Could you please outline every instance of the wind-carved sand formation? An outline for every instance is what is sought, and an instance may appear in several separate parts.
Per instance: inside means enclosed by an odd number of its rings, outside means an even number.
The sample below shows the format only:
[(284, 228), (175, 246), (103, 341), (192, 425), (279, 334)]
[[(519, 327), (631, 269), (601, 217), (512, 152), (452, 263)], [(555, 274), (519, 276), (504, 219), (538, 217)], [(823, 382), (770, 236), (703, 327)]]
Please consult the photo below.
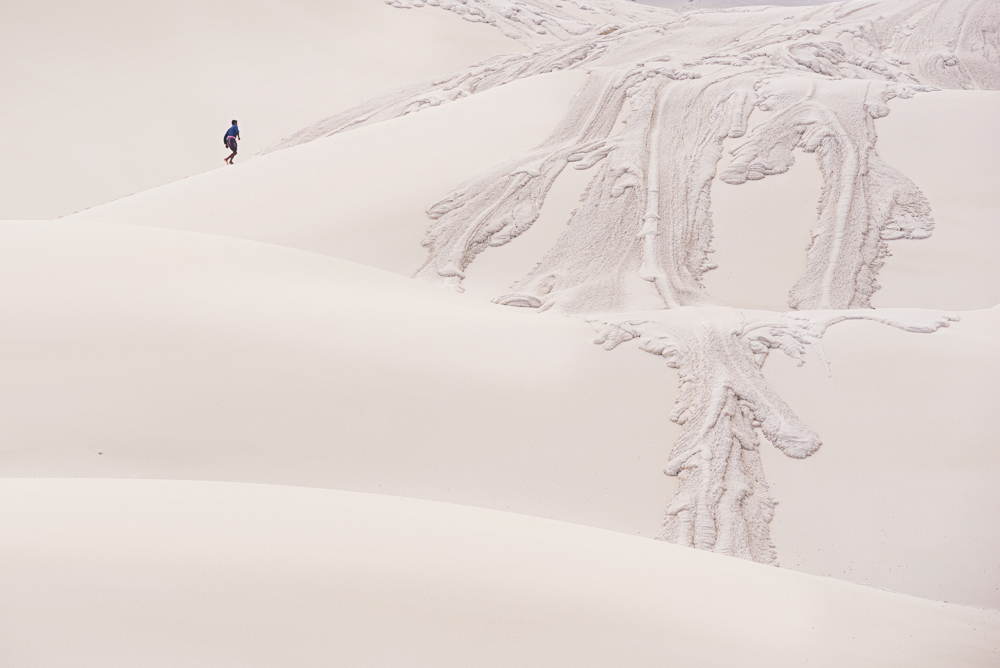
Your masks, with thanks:
[(666, 512), (660, 539), (775, 565), (778, 557), (767, 528), (776, 506), (765, 481), (758, 450), (757, 429), (785, 455), (805, 459), (822, 445), (819, 438), (768, 385), (759, 370), (771, 349), (777, 349), (802, 364), (806, 349), (819, 341), (828, 327), (846, 320), (871, 320), (912, 332), (930, 333), (958, 318), (946, 315), (934, 318), (876, 312), (813, 311), (809, 313), (763, 314), (748, 322), (748, 313), (733, 309), (714, 310), (709, 316), (685, 308), (661, 314), (597, 318), (593, 322), (604, 326), (598, 341), (608, 350), (635, 338), (646, 352), (662, 356), (680, 375), (681, 391), (670, 419), (683, 426), (683, 433), (674, 448), (665, 473), (679, 478), (679, 487)]
[[(767, 563), (777, 563), (768, 528), (775, 509), (759, 461), (757, 429), (787, 456), (805, 458), (820, 448), (820, 438), (768, 387), (759, 370), (769, 350), (776, 348), (798, 359), (831, 325), (846, 319), (870, 319), (914, 332), (930, 333), (957, 318), (935, 315), (907, 318), (845, 309), (868, 309), (892, 240), (928, 238), (934, 226), (929, 203), (915, 183), (877, 155), (875, 120), (888, 114), (887, 101), (941, 88), (1000, 89), (1000, 4), (992, 0), (898, 0), (846, 2), (808, 8), (764, 8), (680, 13), (614, 1), (561, 3), (554, 0), (389, 0), (399, 8), (435, 6), (493, 26), (533, 47), (531, 51), (492, 59), (451, 76), (391, 91), (295, 134), (269, 150), (275, 150), (415, 112), (520, 79), (560, 70), (585, 69), (591, 76), (550, 138), (527, 154), (471, 178), (427, 210), (433, 221), (424, 243), (429, 252), (418, 278), (459, 290), (468, 267), (483, 251), (512, 242), (533, 225), (556, 178), (567, 168), (597, 169), (565, 231), (530, 273), (493, 301), (500, 304), (581, 315), (606, 327), (598, 342), (609, 348), (637, 338), (644, 350), (661, 355), (680, 373), (682, 391), (671, 419), (684, 427), (665, 473), (679, 478), (680, 488), (667, 510), (662, 539)], [(795, 161), (795, 149), (815, 155), (824, 182), (804, 273), (789, 291), (790, 315), (747, 313), (720, 305), (702, 287), (702, 275), (712, 269), (711, 189), (715, 178), (736, 185), (787, 171)], [(740, 138), (728, 165), (719, 172), (725, 141)]]

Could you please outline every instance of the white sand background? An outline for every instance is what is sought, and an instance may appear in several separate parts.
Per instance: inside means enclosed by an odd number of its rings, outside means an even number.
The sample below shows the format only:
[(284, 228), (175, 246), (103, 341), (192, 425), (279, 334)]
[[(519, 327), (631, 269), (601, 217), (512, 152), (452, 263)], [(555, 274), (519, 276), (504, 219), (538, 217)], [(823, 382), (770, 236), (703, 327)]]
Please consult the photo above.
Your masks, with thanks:
[[(765, 445), (767, 474), (781, 503), (773, 524), (782, 565), (937, 599), (1000, 607), (1000, 562), (990, 556), (1000, 549), (1000, 524), (983, 521), (982, 510), (1000, 508), (1000, 450), (991, 418), (1000, 389), (1000, 358), (994, 346), (996, 318), (971, 313), (949, 331), (917, 336), (870, 323), (849, 323), (832, 329), (825, 344), (833, 377), (814, 356), (803, 369), (775, 353), (764, 374), (826, 443), (809, 461), (787, 460)], [(417, 114), (258, 158), (236, 169), (216, 171), (92, 209), (68, 220), (132, 222), (243, 237), (306, 249), (409, 275), (425, 258), (418, 244), (429, 221), (422, 211), (469, 175), (541, 141), (554, 126), (583, 74), (571, 71), (523, 81)], [(957, 310), (989, 308), (1000, 299), (1000, 268), (986, 258), (1000, 252), (1000, 237), (990, 222), (1000, 198), (989, 186), (996, 141), (983, 138), (1000, 103), (999, 93), (940, 92), (894, 102), (893, 113), (877, 123), (886, 158), (928, 189), (938, 226), (930, 240), (893, 243), (876, 304)], [(805, 250), (822, 186), (813, 156), (801, 154), (791, 172), (735, 187), (717, 181), (713, 189), (717, 270), (706, 275), (707, 290), (732, 306), (787, 310), (787, 291), (805, 268)], [(591, 173), (566, 169), (536, 226), (507, 246), (487, 251), (469, 270), (469, 296), (492, 298), (531, 268), (539, 250), (548, 247), (564, 225)], [(642, 518), (627, 516), (672, 492), (674, 481), (657, 477), (677, 431), (666, 419), (671, 404), (652, 410), (629, 402), (614, 419), (662, 434), (661, 448), (634, 462), (662, 458), (638, 479), (648, 480), (643, 502), (621, 506), (628, 480), (608, 488), (607, 513), (593, 525), (653, 537), (660, 511)], [(519, 507), (528, 513), (579, 522), (582, 515), (544, 503), (519, 505), (520, 491), (492, 508)], [(660, 372), (644, 390), (659, 395), (675, 385), (673, 372), (648, 359)], [(624, 371), (607, 393), (644, 386)], [(387, 490), (382, 480), (349, 487), (366, 491)], [(428, 498), (467, 503), (470, 497), (421, 493)], [(941, 123), (944, 109), (955, 109), (960, 122)], [(906, 141), (913, 136), (935, 136), (933, 143)], [(341, 212), (346, 222), (331, 224), (331, 211)], [(400, 486), (393, 493), (410, 494), (411, 487)], [(555, 496), (573, 497), (568, 487)], [(574, 460), (585, 450), (574, 446)], [(595, 467), (595, 481), (606, 473)]]
[(168, 2), (112, 0), (67, 3), (55, 0), (3, 0), (0, 31), (0, 218), (47, 218), (56, 217), (221, 166), (226, 154), (221, 139), (233, 118), (242, 124), (241, 160), (287, 134), (393, 86), (451, 72), (496, 54), (525, 48), (487, 25), (474, 25), (449, 12), (403, 12), (376, 0), (253, 0), (249, 2), (182, 0)]
[(0, 651), (5, 666), (151, 667), (388, 666), (581, 667), (682, 665), (711, 667), (904, 666), (932, 668), (994, 665), (999, 657), (1000, 614), (918, 599), (600, 530), (467, 507), (326, 490), (176, 481), (20, 480), (0, 485), (0, 585), (4, 592), (0, 615), (7, 639)]
[[(915, 180), (931, 201), (938, 227), (929, 241), (895, 242), (874, 303), (961, 311), (962, 321), (932, 335), (909, 334), (872, 323), (838, 324), (823, 339), (832, 378), (812, 354), (801, 369), (775, 352), (763, 368), (768, 381), (825, 442), (812, 459), (790, 460), (763, 443), (764, 468), (779, 505), (771, 527), (783, 570), (651, 542), (676, 483), (660, 473), (680, 429), (668, 420), (676, 393), (676, 372), (632, 345), (603, 352), (587, 324), (484, 303), (526, 272), (563, 227), (591, 173), (566, 170), (532, 231), (476, 260), (460, 296), (407, 279), (424, 259), (425, 208), (477, 171), (534, 147), (554, 128), (585, 73), (548, 74), (385, 123), (248, 161), (250, 150), (351, 104), (363, 95), (522, 47), (493, 30), (442, 11), (402, 11), (375, 0), (338, 0), (334, 3), (10, 5), (0, 52), (35, 54), (0, 73), (17, 104), (0, 108), (0, 217), (51, 217), (150, 188), (59, 221), (0, 222), (0, 514), (0, 625), (0, 663), (7, 665), (608, 665), (997, 665), (997, 614), (939, 602), (1000, 608), (1000, 455), (993, 419), (1000, 390), (997, 253), (996, 93), (942, 92), (891, 102), (892, 114), (877, 122), (880, 154)], [(733, 306), (784, 310), (788, 289), (802, 270), (820, 184), (812, 156), (801, 155), (790, 173), (743, 185), (713, 187), (718, 270), (706, 276), (708, 290)], [(222, 168), (220, 134), (235, 115), (246, 138), (236, 167)], [(150, 480), (156, 478), (281, 484), (300, 488)], [(466, 507), (357, 495), (356, 491), (441, 501)], [(861, 587), (790, 570), (874, 585)], [(52, 476), (105, 480), (31, 481)], [(151, 117), (161, 138), (148, 141)]]
[[(0, 475), (188, 478), (310, 485), (417, 497), (519, 512), (653, 537), (674, 483), (660, 473), (679, 430), (668, 418), (676, 392), (676, 373), (634, 346), (608, 352), (593, 344), (594, 331), (582, 321), (544, 317), (483, 303), (379, 271), (316, 254), (224, 237), (120, 225), (60, 222), (10, 222), (0, 225), (0, 294), (5, 302), (2, 391), (4, 439)], [(996, 482), (1000, 465), (990, 424), (1000, 362), (993, 350), (997, 311), (963, 313), (963, 321), (931, 336), (910, 334), (872, 323), (845, 323), (830, 330), (824, 345), (834, 373), (831, 379), (814, 357), (802, 369), (776, 354), (765, 364), (765, 376), (826, 442), (822, 450), (809, 460), (788, 460), (764, 445), (768, 477), (781, 504), (772, 525), (784, 565), (947, 601), (996, 606), (999, 574), (993, 558), (1000, 534), (983, 512), (1000, 504)]]
[(0, 379), (5, 437), (0, 475), (188, 478), (309, 485), (428, 498), (538, 515), (648, 535), (654, 534), (671, 490), (660, 463), (677, 431), (663, 408), (674, 403), (675, 374), (638, 349), (609, 354), (591, 343), (596, 333), (583, 321), (543, 318), (467, 298), (385, 272), (312, 253), (222, 237), (140, 227), (60, 222), (0, 223), (0, 294), (5, 305), (2, 355), (7, 371)]
[[(317, 252), (410, 276), (425, 261), (427, 251), (420, 245), (430, 222), (424, 210), (474, 173), (525, 152), (544, 140), (556, 125), (587, 75), (576, 71), (547, 74), (379, 124), (255, 158), (244, 163), (162, 186), (67, 217), (66, 219), (148, 225), (252, 239)], [(573, 191), (568, 198), (575, 202), (579, 194)]]

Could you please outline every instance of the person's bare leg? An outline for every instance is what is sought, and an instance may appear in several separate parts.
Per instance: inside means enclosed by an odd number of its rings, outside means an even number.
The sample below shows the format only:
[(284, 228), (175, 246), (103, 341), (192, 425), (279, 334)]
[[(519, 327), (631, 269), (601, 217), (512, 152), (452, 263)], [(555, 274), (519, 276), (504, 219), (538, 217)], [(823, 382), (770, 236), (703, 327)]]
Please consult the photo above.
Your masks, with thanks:
[(236, 156), (237, 152), (234, 151), (234, 152), (229, 155), (224, 161), (228, 164), (233, 164), (232, 159)]

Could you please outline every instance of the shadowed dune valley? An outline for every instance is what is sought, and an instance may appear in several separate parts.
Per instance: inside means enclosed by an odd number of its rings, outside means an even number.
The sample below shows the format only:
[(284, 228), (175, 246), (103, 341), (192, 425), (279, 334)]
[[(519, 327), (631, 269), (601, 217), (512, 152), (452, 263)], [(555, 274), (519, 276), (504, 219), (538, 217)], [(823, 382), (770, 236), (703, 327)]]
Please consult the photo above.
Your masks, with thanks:
[(0, 22), (0, 662), (2, 668), (563, 668), (802, 668), (994, 668), (1000, 665), (1000, 136), (1000, 3), (995, 0), (186, 0), (3, 0)]

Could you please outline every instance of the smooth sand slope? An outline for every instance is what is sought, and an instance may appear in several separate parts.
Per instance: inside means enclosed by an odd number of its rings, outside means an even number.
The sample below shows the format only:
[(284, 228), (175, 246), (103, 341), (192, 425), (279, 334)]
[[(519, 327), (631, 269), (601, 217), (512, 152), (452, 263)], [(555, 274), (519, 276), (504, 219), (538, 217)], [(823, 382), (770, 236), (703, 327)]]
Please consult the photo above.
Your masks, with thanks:
[[(429, 224), (425, 208), (474, 173), (531, 149), (551, 132), (588, 75), (582, 72), (558, 72), (514, 84), (370, 127), (259, 157), (231, 168), (222, 168), (84, 211), (67, 219), (148, 225), (240, 237), (312, 251), (411, 276), (425, 260), (426, 250), (420, 245)], [(560, 208), (574, 207), (580, 191), (568, 193)], [(565, 226), (566, 217), (553, 217), (553, 227)]]
[[(552, 130), (588, 75), (577, 70), (523, 80), (425, 111), (264, 156), (230, 169), (223, 168), (84, 211), (69, 219), (149, 225), (241, 237), (300, 248), (358, 262), (410, 276), (428, 257), (420, 243), (431, 223), (425, 209), (475, 173), (516, 156), (541, 143)], [(879, 155), (905, 169), (928, 196), (936, 226), (930, 239), (893, 241), (873, 299), (876, 306), (967, 310), (989, 308), (1000, 302), (1000, 265), (992, 260), (1000, 251), (1000, 228), (993, 224), (1000, 205), (1000, 191), (991, 186), (1000, 178), (995, 158), (1000, 152), (1000, 138), (990, 127), (1000, 111), (1000, 91), (941, 91), (892, 102), (890, 114), (876, 122)], [(727, 306), (787, 310), (788, 291), (802, 273), (822, 184), (815, 157), (799, 153), (789, 172), (735, 186), (717, 180), (712, 183), (715, 261), (720, 268), (705, 275), (705, 289)], [(556, 241), (593, 172), (567, 169), (559, 176), (538, 223), (513, 242), (483, 254), (469, 269), (465, 288), (489, 298), (502, 294), (534, 267), (538, 255)], [(718, 168), (722, 172), (733, 158), (726, 154)]]
[(674, 427), (663, 410), (676, 396), (675, 374), (638, 349), (608, 353), (592, 343), (596, 332), (583, 321), (540, 318), (454, 294), (385, 272), (319, 255), (254, 242), (143, 227), (59, 222), (1, 223), (5, 358), (8, 371), (1, 379), (5, 437), (0, 475), (215, 479), (317, 486), (428, 498), (538, 515), (653, 536), (670, 489), (660, 462)]
[(450, 12), (405, 13), (376, 0), (284, 0), (280, 2), (215, 0), (60, 2), (56, 0), (5, 0), (0, 28), (0, 87), (4, 98), (0, 110), (0, 218), (45, 218), (59, 216), (218, 167), (226, 153), (220, 141), (232, 118), (240, 120), (242, 129), (241, 160), (297, 129), (386, 88), (448, 73), (493, 55), (521, 50), (523, 46), (485, 25), (475, 25)]
[[(64, 222), (0, 224), (4, 336), (2, 389), (6, 438), (0, 473), (7, 476), (165, 477), (296, 484), (410, 496), (525, 513), (653, 537), (675, 482), (661, 473), (680, 428), (668, 419), (677, 393), (677, 372), (633, 345), (608, 352), (593, 344), (595, 330), (581, 320), (524, 313), (326, 256), (243, 240), (135, 226)], [(1000, 506), (996, 482), (1000, 469), (990, 423), (1000, 364), (993, 347), (996, 310), (963, 314), (963, 321), (931, 335), (911, 334), (873, 323), (846, 323), (831, 329), (824, 343), (833, 378), (814, 356), (801, 369), (779, 354), (765, 363), (765, 376), (824, 440), (823, 449), (807, 461), (791, 460), (764, 446), (770, 480), (780, 504), (773, 524), (783, 565), (938, 599), (996, 606), (1000, 577), (994, 555), (1000, 535), (983, 511)]]
[(5, 529), (0, 540), (0, 617), (8, 639), (0, 649), (4, 666), (272, 666), (539, 666), (788, 666), (987, 666), (998, 662), (999, 613), (927, 601), (595, 529), (458, 506), (325, 490), (196, 482), (25, 480), (0, 485), (0, 513)]
[[(824, 344), (832, 363), (832, 379), (816, 356), (803, 369), (774, 354), (763, 370), (800, 417), (816, 429), (825, 447), (807, 462), (789, 460), (765, 446), (769, 479), (781, 504), (773, 524), (782, 565), (935, 598), (981, 605), (1000, 606), (1000, 565), (989, 556), (1000, 546), (1000, 529), (979, 513), (1000, 507), (998, 447), (991, 419), (993, 401), (1000, 393), (995, 311), (966, 314), (952, 329), (920, 337), (868, 323), (845, 324), (831, 330)], [(71, 218), (163, 226), (256, 239), (333, 255), (409, 276), (426, 258), (419, 243), (429, 222), (423, 209), (483, 165), (502, 161), (545, 138), (585, 75), (566, 71), (522, 81), (412, 115), (257, 158), (239, 169), (221, 170), (98, 207)], [(929, 239), (894, 242), (875, 297), (876, 304), (965, 310), (989, 308), (1000, 300), (998, 265), (988, 259), (1000, 250), (1000, 234), (991, 222), (1000, 200), (990, 184), (999, 147), (987, 128), (994, 113), (1000, 113), (1000, 92), (944, 91), (893, 101), (891, 114), (876, 123), (882, 157), (906, 168), (931, 199), (937, 229)], [(706, 275), (708, 290), (732, 306), (785, 310), (788, 291), (805, 266), (805, 249), (822, 185), (813, 157), (800, 154), (790, 172), (735, 187), (717, 180), (712, 186), (717, 270)], [(469, 269), (465, 284), (470, 296), (489, 298), (502, 293), (533, 266), (534, 258), (556, 239), (591, 174), (568, 169), (560, 176), (537, 224), (511, 244), (490, 250)], [(646, 424), (663, 434), (661, 457), (678, 432), (665, 418), (669, 405), (648, 414), (641, 403), (618, 415), (620, 424)], [(654, 517), (626, 517), (614, 510), (594, 525), (654, 536)], [(650, 501), (634, 506), (648, 509), (654, 494), (670, 494), (674, 481), (654, 477), (666, 459), (644, 473)], [(576, 515), (552, 514), (545, 503), (528, 512), (575, 521)], [(641, 382), (623, 373), (615, 387), (639, 388)], [(429, 496), (469, 503), (468, 497)], [(331, 210), (343, 215), (331, 224)]]
[[(677, 13), (611, 0), (522, 0), (514, 12), (505, 0), (430, 5), (415, 0), (223, 3), (78, 7), (14, 4), (0, 31), (0, 52), (19, 57), (0, 77), (17, 104), (1, 112), (0, 178), (13, 189), (0, 200), (0, 216), (50, 217), (105, 202), (62, 220), (0, 220), (0, 626), (0, 664), (16, 666), (214, 665), (641, 666), (991, 666), (1000, 662), (1000, 618), (1000, 601), (1000, 451), (993, 417), (1000, 392), (1000, 281), (995, 120), (1000, 104), (999, 82), (993, 54), (1000, 13), (982, 0), (894, 0), (813, 8)], [(222, 168), (219, 134), (235, 115), (246, 137), (237, 166)], [(663, 530), (669, 540), (783, 566), (776, 568), (650, 540)], [(167, 145), (160, 160), (146, 160), (153, 133)], [(297, 130), (275, 153), (247, 155)], [(346, 112), (361, 96), (410, 82)], [(702, 276), (711, 239), (718, 269)], [(800, 312), (783, 316), (799, 284)], [(328, 137), (344, 118), (353, 130)], [(920, 80), (954, 89), (929, 93)]]

